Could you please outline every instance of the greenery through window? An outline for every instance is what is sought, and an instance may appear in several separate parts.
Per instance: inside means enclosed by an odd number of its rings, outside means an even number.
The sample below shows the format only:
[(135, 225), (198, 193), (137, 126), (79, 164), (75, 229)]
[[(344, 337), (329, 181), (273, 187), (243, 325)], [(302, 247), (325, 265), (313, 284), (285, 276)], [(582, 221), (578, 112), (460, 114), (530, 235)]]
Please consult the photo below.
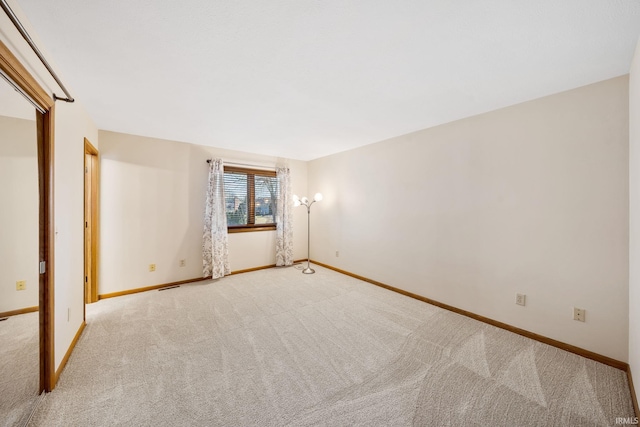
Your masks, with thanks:
[(271, 230), (275, 229), (275, 216), (279, 187), (275, 171), (268, 171), (230, 167), (225, 167), (224, 178), (225, 204), (229, 232), (242, 231)]

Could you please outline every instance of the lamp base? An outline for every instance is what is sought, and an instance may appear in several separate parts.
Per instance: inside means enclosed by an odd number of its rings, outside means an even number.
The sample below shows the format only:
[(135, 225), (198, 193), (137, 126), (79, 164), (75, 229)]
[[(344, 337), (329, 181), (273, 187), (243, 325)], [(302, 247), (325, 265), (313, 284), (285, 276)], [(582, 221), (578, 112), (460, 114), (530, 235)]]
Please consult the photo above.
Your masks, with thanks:
[(308, 267), (303, 270), (302, 269), (302, 273), (307, 274), (311, 274), (315, 273), (315, 270), (312, 269)]

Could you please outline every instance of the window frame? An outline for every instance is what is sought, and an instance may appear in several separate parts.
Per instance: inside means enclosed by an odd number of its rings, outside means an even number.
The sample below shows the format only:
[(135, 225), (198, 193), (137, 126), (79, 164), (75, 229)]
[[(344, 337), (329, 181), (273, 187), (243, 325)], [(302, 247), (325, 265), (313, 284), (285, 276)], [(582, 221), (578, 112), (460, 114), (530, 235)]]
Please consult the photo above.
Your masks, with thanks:
[(224, 169), (224, 173), (231, 172), (246, 174), (247, 176), (247, 222), (253, 222), (253, 224), (239, 225), (228, 225), (227, 227), (228, 233), (235, 233), (261, 231), (271, 231), (276, 230), (276, 223), (268, 224), (255, 224), (255, 209), (256, 205), (255, 194), (255, 175), (270, 177), (277, 177), (276, 170), (244, 168), (246, 167), (226, 166), (225, 164)]

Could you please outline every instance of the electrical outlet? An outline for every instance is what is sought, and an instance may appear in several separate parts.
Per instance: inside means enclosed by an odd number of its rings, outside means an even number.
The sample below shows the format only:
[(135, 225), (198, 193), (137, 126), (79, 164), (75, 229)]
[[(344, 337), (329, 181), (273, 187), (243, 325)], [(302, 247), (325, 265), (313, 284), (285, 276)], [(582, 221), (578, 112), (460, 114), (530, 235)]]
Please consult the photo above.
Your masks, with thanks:
[(152, 272), (156, 271), (156, 264), (149, 264), (149, 272)]
[(186, 261), (185, 259), (181, 259), (179, 262), (179, 267), (185, 267), (186, 265)]
[(525, 306), (526, 304), (526, 295), (524, 294), (516, 294), (516, 301), (515, 301), (517, 305)]
[(21, 280), (16, 282), (16, 290), (20, 291), (21, 290), (26, 290), (26, 282), (25, 280)]
[(573, 311), (573, 319), (578, 321), (585, 322), (586, 309), (575, 308), (574, 306)]
[(336, 251), (335, 254), (336, 257), (339, 257), (340, 256), (339, 251)]

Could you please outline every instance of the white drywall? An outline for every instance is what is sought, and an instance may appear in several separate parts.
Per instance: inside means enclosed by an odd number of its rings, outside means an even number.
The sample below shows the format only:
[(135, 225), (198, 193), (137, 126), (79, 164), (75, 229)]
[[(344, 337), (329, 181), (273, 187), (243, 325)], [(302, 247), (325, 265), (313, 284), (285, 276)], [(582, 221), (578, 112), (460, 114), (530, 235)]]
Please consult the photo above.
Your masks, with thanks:
[[(291, 169), (293, 193), (303, 194), (307, 189), (306, 162), (283, 159), (197, 145), (105, 131), (100, 131), (101, 157), (101, 220), (99, 294), (105, 294), (149, 286), (202, 277), (202, 244), (203, 218), (208, 171), (206, 160), (215, 156), (225, 161), (270, 167), (287, 164)], [(232, 271), (275, 264), (275, 231), (262, 231), (229, 234), (230, 264)], [(301, 208), (294, 212), (294, 259), (306, 258), (306, 214)], [(156, 272), (149, 272), (148, 266), (156, 263)], [(180, 267), (178, 262), (186, 259), (186, 267)]]
[(99, 148), (97, 128), (80, 103), (77, 101), (72, 104), (56, 102), (55, 147), (55, 310), (55, 323), (56, 367), (58, 367), (84, 319), (84, 139), (87, 138), (95, 147)]
[[(83, 235), (84, 199), (83, 189), (84, 137), (88, 138), (95, 146), (99, 147), (97, 128), (79, 100), (71, 104), (58, 101), (55, 106), (54, 190), (55, 191), (54, 226), (56, 233), (55, 250), (54, 295), (54, 323), (55, 367), (58, 368), (84, 318), (84, 239)], [(43, 86), (49, 94), (55, 93), (63, 95), (60, 89), (9, 20), (4, 13), (0, 13), (0, 38)], [(46, 43), (43, 43), (15, 0), (9, 0), (8, 3), (52, 66), (57, 70), (55, 60), (48, 54)], [(73, 87), (67, 80), (66, 84), (73, 96)], [(58, 72), (63, 81), (65, 76)]]
[[(39, 285), (38, 262), (39, 247), (38, 236), (39, 219), (37, 145), (36, 124), (34, 120), (29, 120), (0, 116), (0, 211), (0, 312), (4, 312), (39, 306)], [(26, 280), (26, 289), (18, 291), (15, 284), (20, 280)], [(0, 81), (0, 85), (6, 85), (5, 81)]]
[(629, 82), (629, 163), (630, 224), (630, 237), (629, 254), (630, 266), (629, 289), (629, 360), (637, 394), (640, 390), (640, 41), (636, 49), (630, 73)]
[[(463, 309), (626, 362), (628, 355), (628, 76), (624, 76), (311, 161), (309, 165), (309, 190), (322, 192), (326, 199), (315, 207), (311, 233), (312, 259)], [(572, 320), (572, 306), (586, 309), (586, 323)], [(515, 293), (527, 294), (527, 304), (524, 308), (515, 304)]]

